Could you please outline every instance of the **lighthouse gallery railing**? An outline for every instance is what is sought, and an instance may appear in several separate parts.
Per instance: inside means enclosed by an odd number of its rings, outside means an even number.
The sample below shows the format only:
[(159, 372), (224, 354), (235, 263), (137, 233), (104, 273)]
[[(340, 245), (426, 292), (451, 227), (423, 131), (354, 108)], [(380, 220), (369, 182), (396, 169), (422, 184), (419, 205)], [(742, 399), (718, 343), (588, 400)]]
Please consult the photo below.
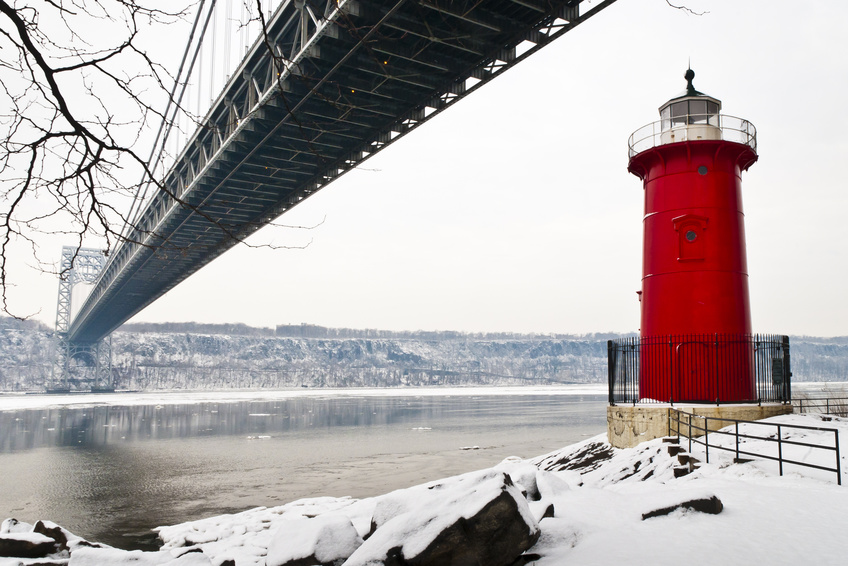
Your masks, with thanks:
[[(677, 402), (722, 404), (729, 402), (724, 392), (735, 388), (729, 381), (740, 379), (739, 368), (745, 368), (742, 378), (751, 380), (750, 399), (735, 399), (731, 402), (789, 402), (791, 398), (790, 350), (788, 336), (770, 335), (688, 334), (662, 336), (625, 338), (608, 341), (608, 369), (609, 401), (611, 405), (627, 403), (673, 403)], [(667, 399), (643, 398), (640, 394), (640, 381), (643, 371), (649, 371), (654, 391), (660, 383), (661, 390), (669, 393)]]
[(757, 142), (756, 129), (752, 123), (744, 119), (732, 116), (719, 114), (689, 114), (675, 119), (685, 118), (686, 122), (674, 122), (669, 119), (652, 122), (636, 130), (630, 137), (628, 143), (629, 152), (628, 158), (652, 148), (670, 143), (689, 141), (697, 141), (707, 139), (727, 141), (747, 145), (757, 152)]

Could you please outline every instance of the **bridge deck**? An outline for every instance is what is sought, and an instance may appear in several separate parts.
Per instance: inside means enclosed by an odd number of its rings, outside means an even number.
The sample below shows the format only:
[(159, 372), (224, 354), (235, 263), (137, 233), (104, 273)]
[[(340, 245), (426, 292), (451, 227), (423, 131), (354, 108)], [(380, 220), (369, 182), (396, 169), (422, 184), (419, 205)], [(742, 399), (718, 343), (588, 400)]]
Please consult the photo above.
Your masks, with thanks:
[(110, 257), (96, 285), (70, 326), (68, 338), (76, 343), (97, 341), (229, 248), (400, 137), (615, 1), (607, 0), (584, 5), (581, 0), (453, 0), (370, 0), (366, 2), (310, 0), (304, 9), (285, 1), (269, 23), (266, 41), (255, 44), (168, 175), (129, 237), (134, 241), (122, 244)]

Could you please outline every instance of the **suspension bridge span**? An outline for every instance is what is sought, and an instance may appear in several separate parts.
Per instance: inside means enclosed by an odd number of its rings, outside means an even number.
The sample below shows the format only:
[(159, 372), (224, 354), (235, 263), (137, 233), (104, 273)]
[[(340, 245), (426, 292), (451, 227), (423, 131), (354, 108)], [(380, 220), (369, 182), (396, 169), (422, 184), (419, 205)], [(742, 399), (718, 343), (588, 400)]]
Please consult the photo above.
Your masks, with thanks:
[(398, 0), (285, 0), (267, 19), (263, 30), (210, 106), (203, 121), (162, 174), (163, 183), (129, 227), (126, 240), (107, 258), (88, 296), (71, 320), (64, 321), (67, 342), (93, 345), (152, 302), (231, 247), (351, 169), (515, 65), (612, 4), (615, 0)]

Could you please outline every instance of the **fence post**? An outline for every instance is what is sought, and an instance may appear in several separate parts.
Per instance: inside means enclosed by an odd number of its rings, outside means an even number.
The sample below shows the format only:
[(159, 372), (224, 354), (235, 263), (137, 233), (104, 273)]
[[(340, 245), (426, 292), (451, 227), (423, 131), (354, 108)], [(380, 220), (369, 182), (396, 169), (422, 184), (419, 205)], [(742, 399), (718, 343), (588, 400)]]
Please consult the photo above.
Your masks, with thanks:
[(709, 431), (708, 418), (703, 416), (704, 420), (705, 443), (706, 457), (706, 463), (709, 464), (709, 440), (708, 435)]
[(840, 452), (839, 437), (839, 433), (838, 429), (834, 430), (835, 436), (836, 460), (836, 469), (838, 478), (838, 485), (842, 486), (841, 475), (841, 461)]
[(791, 359), (789, 337), (784, 335), (782, 338), (782, 345), (784, 357), (784, 376), (783, 387), (784, 401), (791, 401), (791, 378), (792, 374), (791, 369)]
[(674, 384), (675, 380), (674, 363), (674, 358), (673, 339), (669, 336), (669, 375), (670, 397), (670, 401), (673, 405), (674, 397)]
[(614, 399), (614, 381), (615, 361), (613, 351), (613, 340), (608, 340), (608, 385), (609, 403), (611, 406), (615, 406)]
[(781, 425), (779, 424), (777, 425), (778, 435), (778, 451), (779, 471), (779, 475), (782, 476), (783, 474), (782, 446), (782, 434)]
[(718, 333), (714, 333), (714, 363), (713, 367), (714, 371), (715, 389), (715, 396), (716, 404), (718, 407), (720, 398), (719, 391), (719, 381), (721, 378), (719, 370), (719, 342)]

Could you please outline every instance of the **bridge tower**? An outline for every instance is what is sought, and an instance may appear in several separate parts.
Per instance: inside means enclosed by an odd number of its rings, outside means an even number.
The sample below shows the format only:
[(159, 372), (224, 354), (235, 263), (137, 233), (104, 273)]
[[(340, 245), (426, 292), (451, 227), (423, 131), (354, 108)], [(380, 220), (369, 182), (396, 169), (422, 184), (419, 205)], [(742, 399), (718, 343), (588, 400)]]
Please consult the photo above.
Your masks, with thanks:
[(109, 391), (114, 390), (111, 373), (111, 335), (90, 343), (71, 342), (67, 336), (71, 324), (73, 291), (76, 284), (81, 283), (93, 284), (105, 265), (106, 257), (102, 250), (64, 246), (62, 250), (55, 331), (56, 351), (49, 392), (61, 392), (88, 387), (93, 391)]
[(721, 101), (696, 90), (692, 83), (695, 73), (690, 69), (686, 71), (687, 89), (659, 107), (661, 120), (638, 131), (631, 137), (628, 170), (643, 181), (644, 202), (642, 290), (638, 293), (641, 303), (640, 399), (731, 402), (756, 399), (751, 340), (751, 321), (741, 183), (741, 174), (757, 161), (755, 128), (747, 121), (720, 114)]

